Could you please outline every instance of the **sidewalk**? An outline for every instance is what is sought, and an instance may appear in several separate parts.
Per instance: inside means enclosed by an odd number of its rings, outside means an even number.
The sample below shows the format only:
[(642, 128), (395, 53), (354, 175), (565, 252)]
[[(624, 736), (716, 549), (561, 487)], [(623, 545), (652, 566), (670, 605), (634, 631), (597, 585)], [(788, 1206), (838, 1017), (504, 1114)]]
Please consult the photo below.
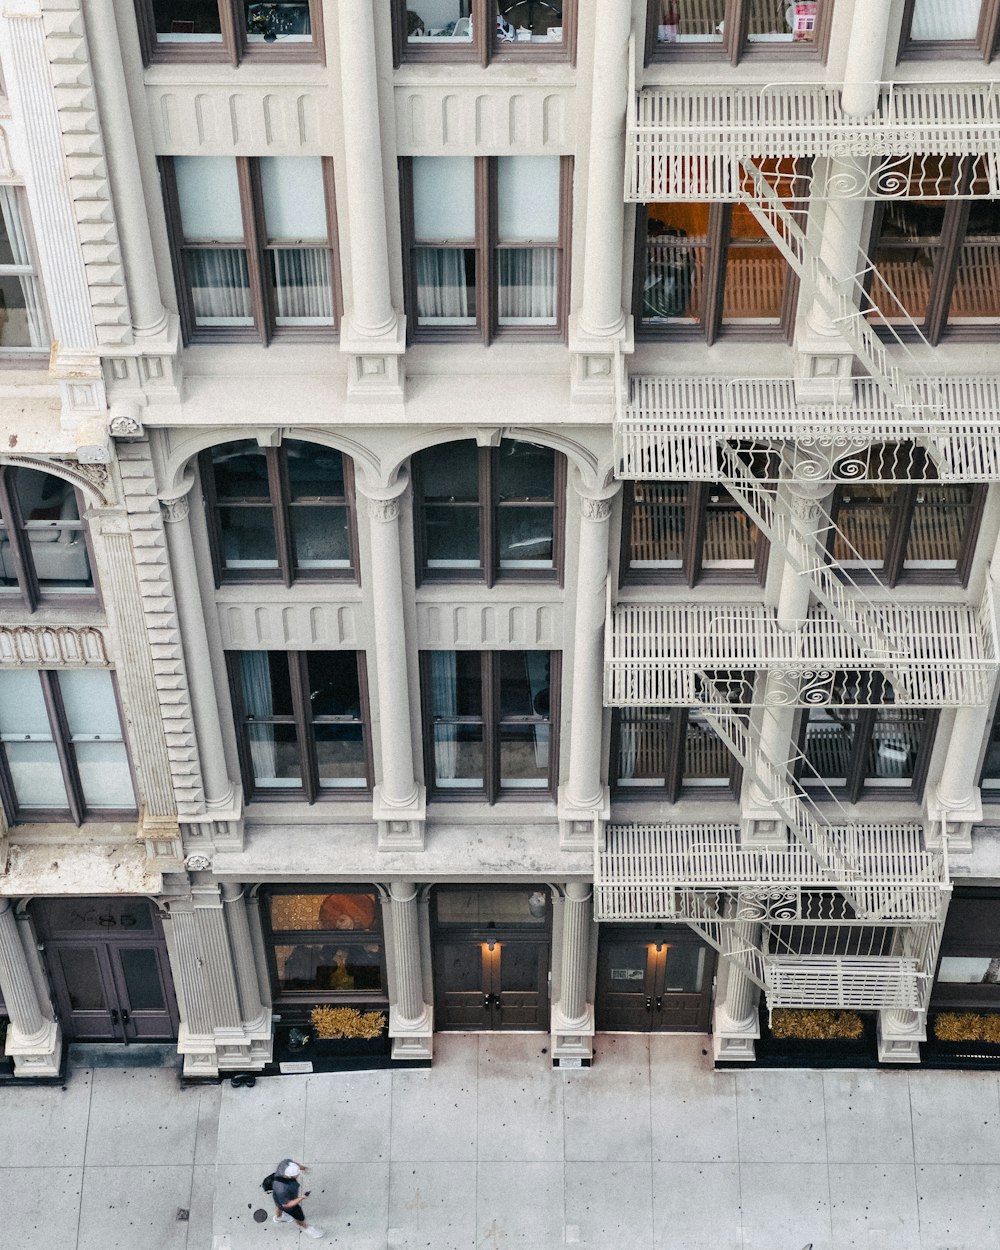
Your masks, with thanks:
[[(552, 1071), (543, 1035), (438, 1036), (433, 1069), (264, 1078), (251, 1090), (212, 1085), (180, 1089), (175, 1069), (77, 1069), (65, 1088), (0, 1089), (0, 1179), (5, 1197), (3, 1244), (17, 1250), (297, 1250), (312, 1244), (364, 1250), (679, 1250), (846, 1250), (1000, 1250), (1000, 1083), (996, 1074), (892, 1071), (847, 1072), (757, 1071), (713, 1073), (697, 1036), (598, 1036), (596, 1065), (589, 1071)], [(283, 1154), (310, 1164), (308, 1214), (328, 1235), (317, 1243), (273, 1222), (259, 1182)]]

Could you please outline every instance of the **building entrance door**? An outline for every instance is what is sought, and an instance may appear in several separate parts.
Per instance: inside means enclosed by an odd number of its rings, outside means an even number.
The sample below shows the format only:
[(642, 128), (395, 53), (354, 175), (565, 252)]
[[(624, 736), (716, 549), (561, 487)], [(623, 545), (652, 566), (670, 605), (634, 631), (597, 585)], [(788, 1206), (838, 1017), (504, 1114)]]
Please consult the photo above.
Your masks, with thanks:
[(711, 950), (689, 930), (672, 928), (646, 932), (626, 933), (602, 929), (599, 946), (596, 1012), (596, 1028), (601, 1031), (707, 1031), (711, 1012), (712, 974), (715, 966)]
[(547, 1028), (547, 982), (549, 949), (548, 942), (526, 940), (521, 937), (510, 940), (440, 940), (436, 945), (435, 960), (436, 1014), (440, 1027), (470, 1030), (531, 1030)]
[(34, 911), (43, 946), (59, 1018), (67, 1040), (112, 1041), (168, 1041), (177, 1038), (177, 1015), (162, 929), (154, 908), (146, 899), (55, 899), (36, 902)]

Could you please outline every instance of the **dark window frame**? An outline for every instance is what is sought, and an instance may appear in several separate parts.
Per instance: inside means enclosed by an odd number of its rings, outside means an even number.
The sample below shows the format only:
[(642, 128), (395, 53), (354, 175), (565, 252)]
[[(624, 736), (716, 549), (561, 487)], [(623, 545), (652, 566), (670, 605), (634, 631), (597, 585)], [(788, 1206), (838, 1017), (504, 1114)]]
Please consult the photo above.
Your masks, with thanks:
[(484, 68), (491, 64), (543, 62), (568, 62), (575, 65), (578, 9), (577, 0), (563, 0), (563, 37), (560, 43), (526, 43), (498, 44), (496, 40), (487, 36), (495, 30), (497, 12), (512, 7), (511, 0), (470, 0), (473, 36), (470, 41), (463, 41), (453, 48), (440, 43), (423, 47), (408, 42), (406, 27), (406, 0), (391, 0), (394, 68), (404, 63), (434, 62), (443, 63), (477, 63)]
[[(947, 484), (929, 480), (920, 482), (896, 484), (893, 497), (885, 506), (889, 509), (889, 522), (881, 568), (869, 570), (856, 566), (848, 566), (852, 581), (876, 581), (891, 588), (901, 585), (958, 585), (964, 588), (968, 584), (988, 491), (986, 484), (971, 484), (972, 495), (967, 522), (962, 537), (960, 553), (954, 569), (905, 569), (904, 562), (916, 508), (922, 491)], [(838, 526), (844, 493), (855, 488), (855, 484), (841, 483), (836, 487), (830, 507), (831, 520)], [(827, 553), (832, 551), (835, 536), (832, 531), (827, 538)]]
[(643, 319), (643, 298), (646, 269), (646, 247), (648, 239), (648, 206), (637, 204), (633, 283), (633, 309), (636, 339), (644, 341), (691, 340), (703, 339), (709, 347), (722, 338), (793, 342), (800, 278), (785, 260), (785, 278), (778, 321), (774, 324), (760, 325), (738, 320), (724, 321), (725, 291), (728, 259), (732, 242), (731, 231), (732, 203), (710, 202), (708, 227), (705, 245), (703, 314), (698, 324), (678, 318), (677, 323), (651, 324)]
[[(845, 785), (815, 784), (802, 787), (811, 799), (821, 804), (832, 796), (842, 802), (855, 803), (861, 801), (913, 802), (922, 799), (940, 716), (939, 709), (905, 709), (924, 713), (921, 738), (913, 766), (913, 775), (907, 786), (881, 786), (869, 783), (865, 763), (872, 744), (876, 725), (881, 708), (877, 706), (861, 706), (844, 710), (855, 716)], [(800, 752), (805, 753), (806, 735), (810, 709), (804, 708), (800, 715), (796, 742)], [(796, 764), (795, 774), (798, 779), (803, 771), (801, 762)], [(893, 708), (895, 704), (887, 703), (885, 707)]]
[(316, 62), (326, 64), (322, 0), (303, 0), (310, 12), (311, 40), (282, 45), (279, 39), (272, 43), (249, 41), (243, 0), (219, 0), (221, 40), (217, 42), (166, 43), (158, 41), (152, 0), (134, 0), (141, 54), (144, 68), (156, 63), (219, 63), (237, 66), (242, 62), (303, 63)]
[[(421, 696), (421, 718), (425, 776), (429, 797), (437, 802), (485, 802), (492, 805), (514, 801), (550, 802), (556, 797), (560, 741), (561, 651), (538, 648), (526, 648), (515, 655), (531, 649), (549, 655), (549, 710), (547, 719), (517, 718), (505, 721), (500, 719), (499, 668), (493, 657), (504, 654), (500, 651), (474, 651), (480, 658), (481, 718), (462, 718), (468, 723), (482, 724), (483, 735), (484, 787), (439, 787), (436, 779), (433, 728), (435, 722), (430, 713), (432, 694), (431, 650), (419, 652)], [(500, 728), (511, 723), (543, 723), (549, 726), (548, 784), (544, 787), (502, 788), (500, 784)]]
[[(6, 525), (0, 533), (8, 541), (17, 576), (19, 596), (23, 607), (32, 614), (40, 607), (85, 607), (102, 606), (92, 539), (86, 515), (87, 502), (80, 489), (66, 479), (50, 473), (43, 466), (7, 464), (0, 463), (0, 514)], [(9, 471), (24, 468), (40, 472), (72, 487), (74, 493), (90, 570), (92, 585), (77, 592), (70, 592), (64, 589), (46, 590), (40, 583), (35, 570), (30, 541), (27, 537), (16, 494), (9, 480)], [(0, 591), (0, 608), (14, 601), (17, 591)]]
[[(0, 369), (35, 369), (48, 366), (51, 349), (52, 333), (51, 319), (38, 258), (38, 252), (31, 215), (24, 185), (10, 184), (15, 199), (30, 261), (29, 266), (4, 265), (0, 270), (3, 276), (31, 276), (37, 289), (40, 323), (46, 345), (38, 348), (0, 346)], [(17, 274), (13, 271), (26, 268), (30, 270), (30, 275)]]
[(637, 801), (657, 801), (673, 804), (683, 799), (691, 798), (705, 801), (722, 800), (730, 801), (739, 799), (743, 773), (742, 767), (736, 757), (728, 751), (729, 763), (728, 784), (716, 786), (696, 786), (685, 784), (684, 771), (687, 725), (693, 708), (674, 707), (666, 708), (635, 709), (639, 711), (662, 711), (670, 716), (666, 756), (669, 767), (663, 785), (621, 785), (620, 773), (622, 708), (613, 709), (611, 728), (609, 773), (612, 795), (618, 802)]
[(713, 491), (725, 491), (725, 486), (704, 482), (668, 483), (664, 485), (685, 485), (687, 490), (682, 563), (681, 569), (631, 569), (631, 556), (633, 518), (635, 511), (635, 488), (638, 483), (629, 481), (623, 493), (619, 585), (624, 586), (682, 584), (692, 588), (701, 583), (730, 584), (744, 584), (751, 582), (764, 585), (770, 551), (768, 537), (758, 530), (753, 569), (704, 570), (702, 564), (707, 525), (706, 511)]
[(423, 245), (415, 237), (411, 157), (399, 157), (399, 172), (405, 303), (407, 311), (407, 344), (421, 343), (479, 342), (486, 345), (498, 340), (515, 341), (565, 342), (568, 324), (572, 243), (573, 156), (560, 156), (560, 178), (558, 239), (556, 243), (541, 243), (539, 247), (555, 247), (559, 254), (556, 290), (556, 324), (552, 326), (499, 326), (498, 321), (498, 280), (496, 254), (504, 245), (497, 242), (498, 210), (497, 156), (474, 156), (475, 239), (450, 241), (450, 246), (460, 246), (475, 252), (476, 275), (475, 292), (476, 326), (423, 327), (418, 324), (417, 311), (416, 250)]
[[(239, 242), (188, 241), (184, 239), (173, 157), (161, 156), (158, 160), (173, 273), (184, 344), (211, 342), (221, 343), (254, 342), (267, 346), (273, 341), (332, 342), (339, 336), (344, 310), (338, 234), (335, 185), (332, 158), (321, 156), (327, 227), (325, 250), (329, 254), (333, 326), (278, 326), (268, 274), (268, 252), (299, 246), (293, 243), (269, 244), (267, 237), (258, 157), (235, 156), (244, 238)], [(184, 264), (185, 251), (220, 250), (246, 251), (249, 289), (254, 326), (205, 327), (197, 324), (190, 286)]]
[[(376, 886), (331, 883), (326, 882), (318, 884), (270, 885), (260, 891), (262, 934), (267, 956), (267, 966), (274, 1004), (286, 1009), (322, 1003), (333, 1005), (364, 1005), (376, 1008), (388, 1005), (388, 985), (386, 959), (386, 939), (383, 926), (380, 892)], [(381, 949), (380, 958), (382, 990), (282, 990), (277, 975), (277, 963), (274, 952), (276, 946), (321, 943), (331, 945), (353, 938), (356, 943), (359, 937), (378, 943)], [(376, 926), (371, 929), (326, 929), (276, 930), (272, 928), (270, 900), (275, 895), (356, 894), (376, 897)], [(307, 1013), (303, 1013), (302, 1020), (307, 1021)]]
[(9, 824), (63, 823), (68, 820), (78, 827), (85, 823), (99, 821), (116, 822), (137, 818), (139, 789), (125, 727), (126, 723), (115, 670), (101, 669), (109, 674), (119, 722), (120, 736), (129, 770), (136, 806), (129, 808), (111, 808), (87, 807), (62, 696), (58, 682), (59, 669), (37, 669), (54, 746), (67, 797), (67, 807), (37, 808), (20, 809), (4, 748), (0, 742), (0, 804)]
[[(554, 469), (552, 514), (553, 518), (553, 568), (501, 570), (497, 545), (498, 529), (495, 516), (502, 505), (497, 498), (497, 478), (496, 463), (504, 441), (523, 442), (529, 440), (504, 440), (496, 447), (478, 447), (479, 503), (464, 505), (477, 510), (479, 521), (481, 563), (479, 569), (428, 569), (426, 531), (425, 504), (419, 452), (411, 460), (414, 505), (413, 510), (417, 584), (448, 582), (476, 583), (491, 588), (498, 583), (553, 582), (562, 587), (565, 567), (565, 539), (567, 464), (565, 455), (553, 449)], [(435, 450), (433, 446), (423, 451), (430, 454)]]
[(911, 32), (916, 0), (904, 0), (904, 9), (897, 61), (956, 59), (979, 59), (989, 64), (995, 56), (1000, 35), (1000, 0), (982, 0), (977, 34), (973, 40), (924, 40), (916, 41), (911, 38)]
[(828, 55), (835, 0), (818, 0), (814, 40), (810, 42), (768, 43), (749, 43), (747, 36), (751, 0), (726, 0), (724, 37), (720, 43), (661, 44), (656, 37), (662, 0), (648, 0), (645, 39), (645, 63), (703, 60), (717, 61), (724, 59), (734, 66), (744, 61), (773, 60), (816, 61), (825, 64)]
[(293, 529), (290, 513), (291, 506), (286, 441), (309, 441), (305, 440), (286, 440), (280, 446), (263, 448), (267, 461), (269, 494), (266, 503), (258, 499), (251, 501), (262, 507), (269, 507), (273, 521), (279, 567), (275, 570), (231, 570), (225, 565), (219, 497), (217, 493), (212, 454), (213, 448), (228, 444), (215, 444), (199, 453), (198, 464), (215, 583), (217, 590), (224, 584), (281, 583), (288, 589), (294, 584), (345, 582), (360, 585), (360, 566), (353, 459), (344, 452), (318, 444), (341, 455), (344, 473), (344, 506), (346, 510), (350, 564), (348, 568), (314, 569), (299, 572), (296, 567)]
[(372, 736), (366, 651), (338, 650), (338, 654), (352, 654), (356, 661), (361, 714), (358, 722), (341, 718), (341, 723), (360, 724), (364, 749), (367, 784), (362, 787), (320, 787), (313, 727), (319, 721), (308, 715), (310, 700), (307, 657), (315, 652), (290, 650), (281, 651), (287, 658), (293, 710), (292, 718), (274, 717), (277, 723), (294, 725), (303, 783), (299, 786), (256, 789), (247, 724), (249, 720), (243, 699), (238, 650), (228, 650), (225, 654), (245, 802), (317, 804), (371, 798), (373, 786)]

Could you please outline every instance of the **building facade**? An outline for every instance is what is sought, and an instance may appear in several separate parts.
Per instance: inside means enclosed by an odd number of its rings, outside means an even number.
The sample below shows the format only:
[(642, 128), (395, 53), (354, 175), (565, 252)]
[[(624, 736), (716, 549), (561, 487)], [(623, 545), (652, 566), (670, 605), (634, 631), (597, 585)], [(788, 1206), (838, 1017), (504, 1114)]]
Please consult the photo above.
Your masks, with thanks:
[(1000, 1009), (1000, 751), (995, 571), (1000, 545), (1000, 92), (997, 0), (415, 0), (12, 0), (0, 15), (0, 296), (0, 978), (8, 1056), (18, 1077), (56, 1074), (66, 1040), (175, 1040), (191, 1077), (264, 1067), (317, 1004), (386, 1011), (393, 1059), (427, 1062), (442, 1029), (512, 1029), (548, 1032), (555, 1063), (590, 1063), (595, 1030), (711, 1031), (717, 1061), (752, 1062), (763, 1008), (845, 1008), (872, 1015), (883, 1061), (916, 1063), (936, 1008)]

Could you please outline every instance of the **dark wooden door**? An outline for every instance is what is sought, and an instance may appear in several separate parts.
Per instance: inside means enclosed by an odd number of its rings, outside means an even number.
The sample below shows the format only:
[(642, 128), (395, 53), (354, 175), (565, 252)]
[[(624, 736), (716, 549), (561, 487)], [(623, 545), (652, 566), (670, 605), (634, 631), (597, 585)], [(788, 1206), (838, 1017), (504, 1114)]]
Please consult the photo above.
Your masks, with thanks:
[(713, 960), (709, 948), (685, 931), (630, 935), (603, 933), (599, 949), (596, 1018), (597, 1029), (604, 1031), (706, 1031), (710, 1020)]
[(439, 1028), (486, 1031), (544, 1029), (548, 1027), (548, 941), (490, 939), (486, 941), (471, 939), (446, 939), (439, 937), (436, 944), (434, 962), (436, 1012)]
[(596, 1027), (603, 1031), (649, 1031), (652, 1027), (652, 1006), (655, 977), (655, 961), (650, 959), (650, 949), (647, 943), (639, 940), (616, 939), (602, 942), (599, 947)]

